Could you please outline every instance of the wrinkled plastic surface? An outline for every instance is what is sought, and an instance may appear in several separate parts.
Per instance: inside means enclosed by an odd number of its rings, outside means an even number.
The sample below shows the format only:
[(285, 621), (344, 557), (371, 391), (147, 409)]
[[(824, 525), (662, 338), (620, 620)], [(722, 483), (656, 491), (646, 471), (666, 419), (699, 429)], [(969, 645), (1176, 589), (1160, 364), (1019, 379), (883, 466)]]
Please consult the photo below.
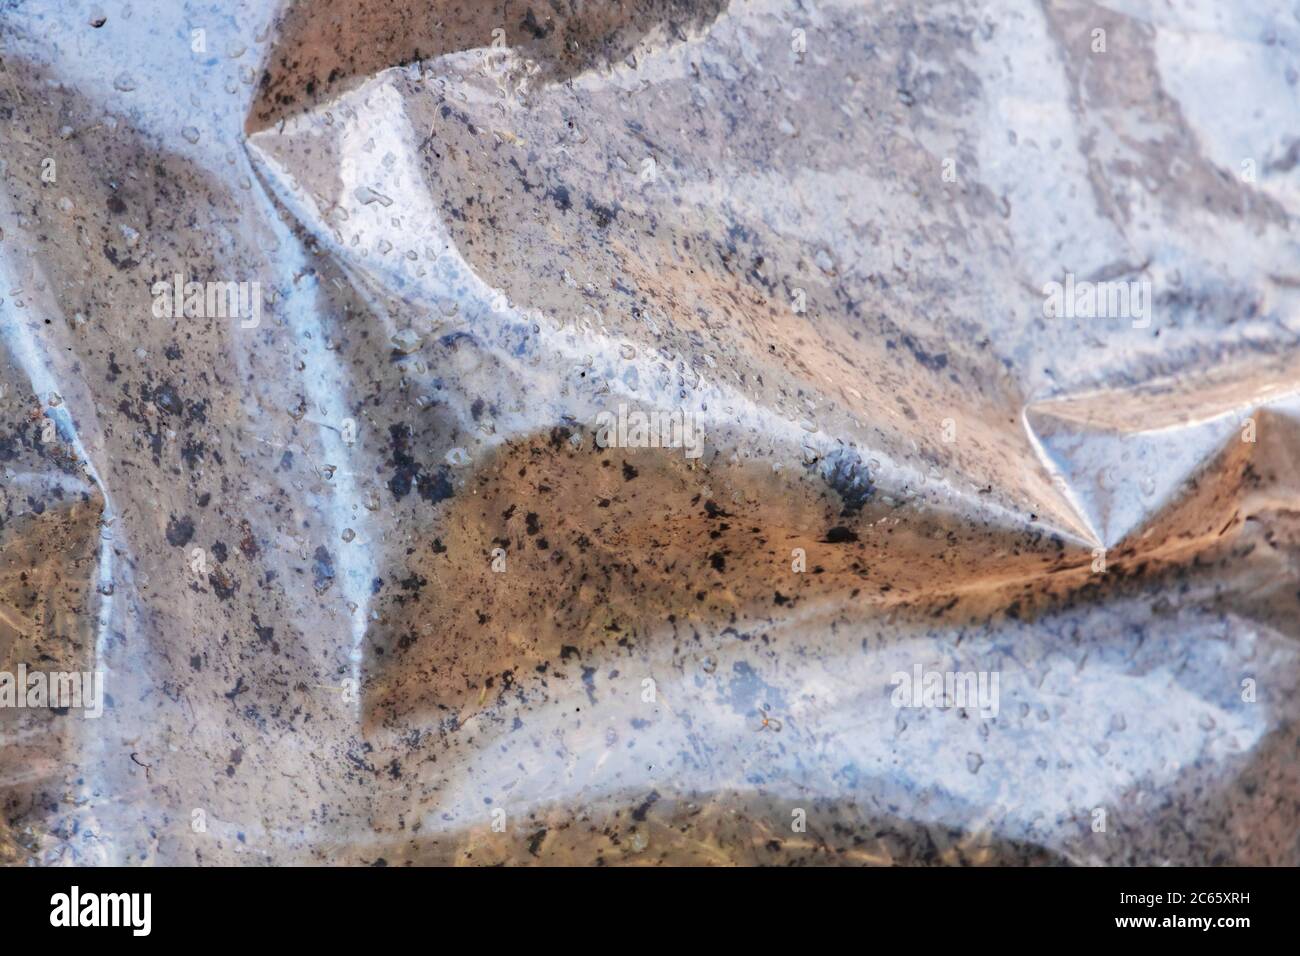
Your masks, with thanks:
[[(0, 858), (9, 863), (1298, 863), (1300, 476), (1297, 14), (1290, 1), (1154, 3), (470, 2), (132, 3), (0, 2), (0, 665), (105, 672), (105, 715), (0, 709)], [(1042, 286), (1065, 275), (1151, 282), (1150, 327), (1118, 319), (1044, 318)], [(619, 404), (698, 415), (706, 450), (597, 448), (593, 421)], [(999, 674), (1000, 712), (894, 707), (892, 675), (916, 668)], [(154, 282), (259, 281), (262, 321), (155, 315)]]

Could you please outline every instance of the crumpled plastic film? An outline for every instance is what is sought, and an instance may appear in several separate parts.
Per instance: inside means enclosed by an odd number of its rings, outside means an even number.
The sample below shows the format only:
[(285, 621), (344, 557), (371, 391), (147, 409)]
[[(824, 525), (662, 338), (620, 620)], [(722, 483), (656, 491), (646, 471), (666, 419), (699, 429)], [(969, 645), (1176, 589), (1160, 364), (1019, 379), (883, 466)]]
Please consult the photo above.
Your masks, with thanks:
[[(233, 3), (0, 1), (0, 669), (102, 674), (103, 715), (66, 707), (0, 706), (0, 861), (13, 864), (1295, 864), (1300, 861), (1300, 586), (1300, 170), (1300, 16), (1293, 3), (987, 2), (261, 0)], [(931, 674), (973, 677), (974, 698), (928, 695)], [(637, 429), (637, 416), (677, 423), (657, 443)]]

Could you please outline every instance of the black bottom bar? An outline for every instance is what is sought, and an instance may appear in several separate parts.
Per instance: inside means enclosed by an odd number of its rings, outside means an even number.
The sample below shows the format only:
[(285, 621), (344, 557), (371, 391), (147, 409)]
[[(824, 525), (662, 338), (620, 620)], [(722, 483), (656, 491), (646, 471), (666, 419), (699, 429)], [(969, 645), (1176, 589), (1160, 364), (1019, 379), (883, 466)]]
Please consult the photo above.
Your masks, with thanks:
[(850, 931), (855, 938), (878, 939), (907, 925), (938, 934), (978, 929), (986, 942), (1100, 938), (1183, 941), (1193, 936), (1229, 945), (1261, 930), (1277, 934), (1292, 925), (1295, 869), (1116, 869), (600, 870), (446, 869), (434, 870), (336, 869), (0, 869), (0, 896), (5, 902), (7, 944), (77, 933), (126, 940), (198, 941), (217, 939), (326, 944), (368, 943), (434, 926), (439, 933), (482, 935), (485, 942), (499, 943), (502, 935), (566, 933), (580, 925), (584, 939), (597, 929), (616, 938), (679, 932), (682, 919), (698, 925), (693, 940), (715, 928), (731, 943), (750, 932), (759, 944), (774, 925), (784, 922), (803, 931)]

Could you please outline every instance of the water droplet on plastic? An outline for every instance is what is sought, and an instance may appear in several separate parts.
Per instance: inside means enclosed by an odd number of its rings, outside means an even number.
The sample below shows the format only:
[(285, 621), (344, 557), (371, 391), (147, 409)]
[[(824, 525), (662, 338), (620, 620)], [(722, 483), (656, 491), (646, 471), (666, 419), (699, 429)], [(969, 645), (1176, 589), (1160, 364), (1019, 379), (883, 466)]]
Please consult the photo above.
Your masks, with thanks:
[(354, 192), (354, 197), (364, 205), (370, 205), (375, 203), (379, 203), (386, 208), (394, 203), (392, 199), (366, 186), (360, 186)]
[(419, 334), (412, 329), (408, 328), (399, 331), (392, 336), (390, 340), (394, 348), (403, 354), (412, 354), (420, 348), (422, 340)]

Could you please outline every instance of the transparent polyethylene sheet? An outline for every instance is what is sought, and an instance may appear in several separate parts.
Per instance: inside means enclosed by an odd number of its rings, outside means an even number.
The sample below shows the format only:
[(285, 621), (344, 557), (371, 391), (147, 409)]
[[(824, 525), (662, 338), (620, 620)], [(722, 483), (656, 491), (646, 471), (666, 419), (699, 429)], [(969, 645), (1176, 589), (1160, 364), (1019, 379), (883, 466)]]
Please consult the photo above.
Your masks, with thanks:
[(1292, 864), (1300, 863), (1300, 583), (1300, 85), (1300, 12), (1292, 2), (934, 2), (337, 0), (227, 3), (0, 0), (0, 860), (8, 864)]

